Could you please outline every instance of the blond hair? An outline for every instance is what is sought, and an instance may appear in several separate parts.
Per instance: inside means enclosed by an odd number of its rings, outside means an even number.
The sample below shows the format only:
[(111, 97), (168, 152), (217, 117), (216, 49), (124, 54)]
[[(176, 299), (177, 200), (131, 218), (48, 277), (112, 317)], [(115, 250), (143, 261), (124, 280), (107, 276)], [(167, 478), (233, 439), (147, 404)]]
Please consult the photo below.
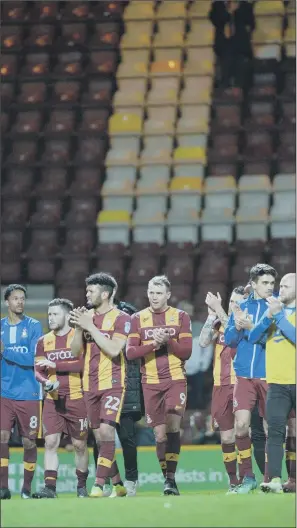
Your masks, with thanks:
[(148, 288), (150, 285), (161, 286), (165, 286), (167, 291), (171, 291), (171, 284), (169, 280), (166, 275), (157, 275), (150, 280), (148, 284)]

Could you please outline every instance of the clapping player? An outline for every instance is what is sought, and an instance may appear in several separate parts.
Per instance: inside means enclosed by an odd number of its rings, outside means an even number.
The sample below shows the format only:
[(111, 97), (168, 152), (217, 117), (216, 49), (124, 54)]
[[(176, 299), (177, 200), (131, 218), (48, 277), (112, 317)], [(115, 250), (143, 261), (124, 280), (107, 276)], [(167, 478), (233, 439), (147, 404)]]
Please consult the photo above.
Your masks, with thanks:
[(43, 332), (40, 322), (24, 314), (26, 295), (26, 290), (24, 286), (17, 284), (11, 284), (5, 290), (4, 297), (8, 310), (8, 317), (1, 318), (1, 387), (0, 416), (1, 432), (0, 455), (0, 499), (10, 499), (11, 495), (8, 484), (9, 449), (8, 444), (13, 425), (16, 421), (22, 438), (24, 450), (24, 479), (21, 497), (28, 500), (31, 496), (31, 485), (34, 475), (37, 457), (36, 438), (39, 432), (41, 411), (42, 389), (41, 385), (36, 381), (34, 373), (34, 360), (36, 344)]
[(156, 440), (157, 456), (165, 479), (164, 488), (164, 495), (179, 495), (175, 477), (181, 445), (180, 436), (180, 423), (186, 407), (187, 384), (184, 366), (185, 361), (192, 355), (192, 334), (190, 316), (185, 312), (167, 305), (171, 295), (171, 286), (167, 276), (156, 276), (149, 281), (147, 293), (149, 301), (149, 307), (133, 315), (131, 319), (131, 332), (128, 339), (127, 350), (127, 359), (134, 359), (141, 358), (142, 383), (147, 424), (153, 428)]
[(88, 453), (87, 444), (88, 424), (87, 413), (83, 397), (81, 378), (83, 367), (83, 358), (76, 359), (72, 354), (70, 344), (74, 335), (74, 330), (69, 325), (69, 315), (74, 306), (69, 299), (57, 298), (48, 303), (48, 320), (50, 331), (38, 340), (36, 351), (35, 366), (36, 378), (44, 387), (46, 395), (42, 417), (45, 440), (44, 473), (45, 486), (40, 492), (33, 494), (33, 498), (39, 499), (46, 498), (56, 498), (56, 483), (58, 475), (58, 448), (63, 433), (70, 436), (74, 447), (77, 482), (77, 497), (83, 498), (88, 496), (86, 485), (88, 474)]
[(75, 326), (75, 332), (71, 345), (71, 349), (74, 356), (79, 357), (83, 347), (84, 355), (83, 388), (89, 421), (98, 445), (99, 453), (95, 482), (90, 493), (90, 497), (99, 498), (104, 496), (103, 489), (106, 479), (110, 477), (116, 489), (116, 496), (125, 496), (126, 492), (118, 472), (115, 459), (115, 429), (120, 420), (121, 411), (125, 395), (125, 381), (126, 371), (124, 354), (123, 350), (130, 330), (130, 316), (111, 305), (111, 299), (117, 289), (117, 283), (113, 277), (105, 273), (98, 273), (87, 277), (86, 282), (86, 293), (88, 310), (75, 309), (71, 313), (71, 321)]

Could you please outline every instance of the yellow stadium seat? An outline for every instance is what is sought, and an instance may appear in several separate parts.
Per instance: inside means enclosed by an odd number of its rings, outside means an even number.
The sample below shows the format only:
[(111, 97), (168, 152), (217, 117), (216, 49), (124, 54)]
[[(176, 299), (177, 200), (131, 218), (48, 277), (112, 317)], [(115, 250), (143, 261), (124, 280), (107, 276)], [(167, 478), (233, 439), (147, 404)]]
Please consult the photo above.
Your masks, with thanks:
[(157, 77), (152, 79), (151, 85), (151, 89), (148, 93), (147, 98), (147, 106), (176, 105), (178, 100), (179, 84), (179, 78), (175, 77), (171, 77), (159, 78)]
[(134, 114), (122, 113), (124, 114), (119, 114), (114, 114), (110, 117), (109, 122), (109, 133), (112, 137), (112, 135), (140, 135), (142, 130), (142, 119), (138, 116)]
[(202, 189), (202, 180), (201, 178), (193, 177), (174, 177), (171, 181), (170, 188), (170, 192), (173, 193), (182, 193), (180, 192), (187, 193), (201, 193)]
[(185, 18), (186, 14), (186, 1), (183, 0), (179, 1), (171, 1), (169, 2), (165, 0), (160, 4), (158, 9), (156, 13), (156, 20), (169, 19), (180, 19)]
[(296, 43), (296, 26), (292, 27), (288, 27), (285, 33), (284, 38), (284, 42), (285, 44), (292, 43)]
[(124, 12), (124, 21), (135, 20), (153, 20), (155, 15), (154, 8), (154, 0), (140, 0), (136, 1), (130, 1)]
[(188, 48), (187, 55), (187, 60), (184, 67), (184, 76), (193, 75), (206, 75), (213, 76), (214, 70), (215, 60), (214, 53), (211, 47), (203, 48)]
[(268, 44), (271, 43), (280, 43), (282, 39), (282, 25), (283, 21), (280, 16), (265, 16), (258, 19), (259, 23), (252, 36), (253, 43), (257, 44), (260, 43)]
[(116, 74), (117, 79), (128, 78), (143, 78), (148, 76), (149, 53), (149, 49), (143, 49), (139, 50), (123, 50), (122, 55), (122, 61), (119, 65)]
[(179, 76), (181, 73), (181, 62), (179, 61), (174, 60), (170, 60), (168, 61), (154, 61), (151, 65), (150, 75), (152, 76), (175, 75)]
[(208, 21), (193, 20), (191, 24), (191, 30), (188, 34), (186, 40), (186, 44), (185, 42), (186, 47), (208, 47), (213, 45), (214, 39), (214, 28), (212, 24)]
[(159, 22), (158, 27), (158, 32), (155, 36), (152, 44), (153, 48), (168, 48), (181, 46), (182, 47), (184, 43), (184, 34), (185, 26), (183, 20), (167, 20)]
[(129, 213), (130, 212), (121, 210), (115, 211), (103, 210), (99, 212), (97, 219), (97, 224), (101, 225), (106, 224), (123, 224), (130, 225), (131, 223), (131, 218)]
[(194, 1), (190, 6), (188, 12), (189, 21), (197, 18), (206, 19), (208, 16), (209, 12), (211, 8), (211, 4), (212, 0), (194, 0)]
[(117, 107), (142, 107), (145, 101), (146, 93), (147, 80), (144, 78), (134, 79), (122, 79), (118, 81), (118, 86), (119, 88), (115, 94), (113, 100), (113, 105), (117, 110)]
[(185, 84), (184, 88), (181, 92), (180, 99), (180, 105), (191, 105), (204, 104), (209, 105), (211, 102), (212, 90), (212, 86), (213, 82), (212, 77), (208, 76), (199, 76), (195, 77), (184, 77)]
[(149, 48), (151, 44), (152, 32), (152, 21), (138, 21), (136, 22), (130, 22), (126, 23), (125, 28), (125, 32), (121, 40), (120, 45), (121, 49), (136, 49)]
[(292, 14), (296, 14), (296, 0), (289, 0), (287, 7), (287, 13)]
[(282, 0), (258, 0), (255, 4), (254, 11), (257, 18), (260, 15), (274, 15), (276, 14), (283, 15), (285, 10), (284, 4)]
[(183, 146), (181, 147), (177, 147), (174, 151), (173, 158), (174, 164), (185, 163), (191, 163), (195, 160), (197, 163), (206, 164), (206, 154), (205, 150), (201, 147), (192, 147), (194, 146), (188, 147)]

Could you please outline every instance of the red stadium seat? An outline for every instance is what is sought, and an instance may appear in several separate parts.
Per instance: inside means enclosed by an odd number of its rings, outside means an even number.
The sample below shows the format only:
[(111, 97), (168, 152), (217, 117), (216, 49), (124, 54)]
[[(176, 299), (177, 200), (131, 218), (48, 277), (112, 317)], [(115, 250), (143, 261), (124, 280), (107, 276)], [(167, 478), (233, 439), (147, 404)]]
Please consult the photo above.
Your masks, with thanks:
[(69, 163), (70, 159), (70, 142), (66, 140), (47, 140), (45, 143), (45, 149), (44, 153), (42, 157), (42, 165), (49, 165), (47, 164), (54, 165), (63, 166)]
[(13, 127), (11, 132), (13, 137), (20, 136), (24, 136), (37, 135), (41, 131), (42, 123), (42, 114), (38, 111), (28, 111), (24, 112), (19, 112), (17, 116), (16, 121)]
[(295, 238), (281, 238), (283, 239), (276, 238), (272, 238), (269, 245), (270, 245), (270, 251), (272, 255), (293, 254), (295, 253), (296, 247), (296, 242)]
[(161, 250), (160, 246), (156, 243), (141, 243), (133, 242), (130, 247), (131, 255), (134, 258), (138, 257), (139, 258), (143, 258), (143, 256), (147, 256), (156, 258), (156, 259), (160, 257)]
[(169, 304), (176, 307), (178, 303), (186, 300), (188, 301), (191, 299), (192, 295), (192, 288), (190, 284), (174, 284), (176, 283), (172, 284), (172, 290), (170, 299)]
[(72, 301), (75, 307), (87, 305), (86, 304), (85, 287), (77, 288), (79, 287), (73, 287), (73, 285), (67, 285), (65, 286), (61, 285), (59, 289), (58, 287), (57, 293), (57, 297), (69, 299)]
[(240, 128), (241, 124), (241, 111), (239, 105), (216, 105), (214, 109), (215, 112), (215, 116), (212, 122), (212, 129), (218, 131), (224, 131), (224, 130), (229, 132), (234, 130), (236, 131)]
[(47, 47), (53, 45), (55, 37), (54, 33), (55, 33), (55, 25), (33, 25), (30, 29), (30, 33), (28, 37), (25, 42), (25, 46), (32, 48), (42, 49)]
[(197, 282), (214, 282), (219, 281), (221, 282), (228, 281), (229, 263), (228, 257), (224, 257), (222, 256), (218, 259), (216, 255), (211, 253), (209, 254), (202, 255), (197, 272), (196, 273)]
[(97, 259), (92, 267), (92, 273), (96, 273), (100, 271), (104, 272), (109, 273), (114, 276), (118, 283), (121, 283), (123, 279), (124, 273), (123, 264), (122, 259), (116, 260), (111, 260), (105, 259), (106, 255), (105, 254), (103, 259)]
[(73, 111), (69, 110), (55, 110), (51, 112), (49, 121), (45, 127), (44, 133), (48, 136), (54, 137), (58, 136), (61, 137), (62, 135), (66, 136), (72, 134), (74, 131), (75, 115)]
[(89, 272), (89, 260), (85, 259), (86, 260), (68, 260), (63, 262), (61, 267), (56, 276), (56, 283), (58, 287), (61, 286), (71, 284), (84, 284), (84, 279), (88, 276)]
[(87, 25), (80, 23), (74, 24), (66, 24), (62, 25), (62, 35), (58, 42), (59, 47), (66, 46), (70, 48), (74, 46), (82, 46), (86, 45), (87, 35)]
[(88, 68), (88, 72), (93, 74), (97, 73), (114, 74), (116, 70), (117, 64), (117, 55), (115, 51), (96, 51), (90, 53), (90, 62)]
[(232, 162), (228, 163), (215, 163), (215, 162), (209, 164), (208, 172), (209, 176), (232, 176), (236, 179), (237, 171), (237, 167), (236, 163)]
[(199, 244), (199, 252), (203, 259), (203, 255), (212, 255), (212, 254), (218, 258), (222, 256), (227, 257), (225, 256), (229, 256), (230, 252), (230, 246), (228, 242), (222, 241), (201, 241)]
[(252, 102), (250, 105), (250, 113), (249, 118), (245, 120), (244, 127), (249, 130), (254, 129), (252, 130), (265, 129), (270, 129), (275, 126), (274, 103), (272, 102), (265, 102)]
[(18, 229), (22, 230), (26, 224), (28, 217), (29, 202), (26, 200), (9, 200), (3, 202), (2, 209), (2, 218), (1, 216), (2, 229), (3, 231), (10, 230)]
[(164, 247), (169, 262), (172, 257), (180, 257), (185, 255), (192, 256), (194, 252), (194, 247), (193, 243), (189, 242), (180, 242), (182, 243), (174, 242), (167, 242), (165, 249)]
[(0, 84), (1, 98), (1, 108), (8, 108), (14, 97), (15, 87), (14, 89), (14, 85), (15, 84), (6, 82)]
[(2, 26), (1, 31), (1, 45), (3, 51), (12, 51), (17, 53), (21, 50), (22, 44), (22, 28), (15, 26)]
[(21, 264), (19, 260), (13, 260), (15, 261), (4, 263), (3, 261), (1, 264), (1, 280), (2, 284), (7, 284), (11, 283), (22, 282), (21, 271)]
[(49, 75), (49, 53), (31, 53), (26, 55), (26, 61), (25, 65), (21, 68), (21, 76), (24, 77), (40, 78), (41, 79), (45, 78), (46, 79)]
[(24, 82), (20, 84), (20, 91), (17, 100), (18, 104), (24, 104), (32, 106), (44, 103), (46, 99), (46, 94), (47, 88), (45, 83), (41, 82)]
[(57, 227), (60, 225), (62, 214), (62, 206), (60, 201), (56, 200), (42, 199), (37, 202), (37, 211), (32, 214), (30, 221), (31, 226), (35, 227), (39, 227), (46, 228), (44, 227), (52, 228)]
[(65, 219), (66, 226), (71, 226), (75, 225), (78, 227), (91, 227), (95, 225), (97, 216), (97, 200), (91, 197), (81, 199), (72, 199), (70, 209)]
[(234, 245), (234, 249), (236, 250), (237, 255), (253, 255), (255, 259), (257, 258), (261, 259), (257, 262), (265, 262), (265, 250), (266, 243), (263, 240), (237, 240)]
[(145, 285), (130, 285), (132, 286), (128, 286), (128, 288), (123, 297), (133, 304), (138, 310), (142, 310), (148, 306), (148, 300), (147, 296), (146, 287), (143, 286)]
[(266, 101), (276, 96), (276, 85), (277, 83), (276, 74), (272, 72), (264, 73), (259, 72), (254, 75), (253, 81), (253, 85), (250, 91), (250, 97), (254, 100), (264, 100)]
[(3, 113), (2, 111), (1, 116), (1, 131), (2, 137), (8, 131), (10, 123), (9, 122), (9, 114), (7, 113)]
[(1, 69), (1, 75), (2, 81), (7, 80), (5, 79), (15, 78), (17, 74), (17, 56), (15, 55), (6, 55), (2, 54), (0, 59)]
[(68, 1), (65, 6), (61, 13), (61, 17), (62, 23), (66, 22), (70, 22), (87, 21), (91, 16), (90, 6), (89, 2), (72, 1)]
[(30, 17), (31, 20), (39, 23), (41, 22), (46, 24), (50, 22), (54, 22), (58, 14), (58, 2), (54, 1), (47, 1), (45, 0), (41, 2), (35, 2), (33, 6), (31, 6)]
[(12, 262), (19, 259), (22, 247), (22, 233), (18, 231), (6, 231), (1, 234), (1, 262), (7, 263)]
[(276, 269), (280, 278), (286, 274), (289, 273), (295, 273), (296, 269), (296, 255), (292, 253), (293, 254), (286, 254), (272, 255), (271, 259), (270, 260), (270, 265)]
[(218, 293), (220, 293), (223, 302), (223, 306), (227, 307), (227, 287), (225, 282), (214, 282), (210, 283), (204, 282), (200, 282), (197, 288), (194, 298), (194, 302), (195, 310), (198, 311), (205, 312), (205, 319), (207, 316), (207, 310), (205, 304), (205, 300), (206, 296), (209, 291), (215, 295)]
[(173, 284), (176, 282), (179, 283), (192, 283), (193, 279), (193, 258), (186, 256), (181, 256), (177, 257), (172, 257), (169, 259), (167, 259), (167, 265), (166, 263), (165, 273)]
[(26, 5), (23, 1), (10, 1), (8, 2), (3, 2), (1, 9), (1, 17), (3, 23), (21, 23), (27, 20)]
[(58, 253), (58, 233), (56, 229), (46, 229), (33, 229), (31, 232), (31, 243), (26, 253), (26, 258), (33, 260), (51, 260), (56, 258)]
[(87, 91), (83, 93), (82, 99), (83, 105), (92, 105), (96, 104), (105, 105), (110, 104), (112, 95), (112, 81), (108, 79), (91, 79), (89, 82)]
[(212, 146), (209, 151), (208, 159), (210, 163), (216, 162), (217, 163), (224, 163), (230, 161), (234, 163), (235, 160), (237, 160), (238, 152), (238, 136), (235, 134), (217, 134), (212, 136)]
[(53, 104), (67, 104), (72, 105), (78, 102), (80, 90), (80, 86), (79, 82), (71, 81), (59, 81), (54, 84), (53, 91)]
[(107, 109), (91, 109), (87, 110), (83, 110), (82, 121), (78, 129), (78, 133), (83, 134), (93, 135), (101, 134), (106, 132), (108, 123), (109, 113)]
[(249, 279), (249, 274), (251, 269), (256, 263), (265, 262), (262, 255), (251, 255), (245, 254), (241, 255), (239, 254), (234, 265), (232, 266), (231, 271), (231, 282), (241, 284), (244, 286), (248, 283)]
[(258, 132), (254, 131), (247, 134), (246, 139), (246, 147), (244, 151), (244, 158), (249, 161), (271, 159), (273, 152), (272, 135), (268, 132)]
[(63, 196), (66, 190), (67, 182), (67, 175), (66, 170), (61, 168), (47, 169), (45, 167), (41, 174), (41, 180), (35, 188), (36, 195), (40, 197), (55, 198), (58, 196)]
[(36, 141), (14, 141), (12, 145), (12, 151), (8, 158), (8, 162), (11, 163), (22, 166), (27, 165), (34, 165), (36, 161), (37, 150), (37, 146)]
[(50, 260), (36, 260), (35, 259), (27, 261), (27, 280), (31, 283), (52, 283), (55, 279), (55, 265), (54, 261)]
[(33, 181), (33, 171), (29, 169), (24, 169), (12, 168), (7, 171), (6, 179), (6, 183), (2, 187), (1, 191), (3, 198), (17, 199), (22, 198), (25, 196), (29, 197)]
[(78, 198), (84, 196), (99, 196), (103, 177), (102, 173), (100, 168), (82, 168), (76, 170), (75, 176), (76, 176), (70, 187), (69, 192), (70, 196)]
[(94, 244), (93, 236), (92, 232), (88, 229), (69, 229), (66, 233), (66, 237), (65, 244), (61, 248), (61, 254), (62, 258), (81, 258), (83, 259), (87, 257), (90, 258), (91, 254)]
[(147, 286), (148, 282), (151, 278), (159, 273), (159, 260), (155, 258), (149, 256), (147, 257), (143, 256), (142, 258), (136, 257), (132, 259), (128, 273), (127, 278), (129, 285), (136, 284), (142, 284)]
[(61, 77), (63, 80), (69, 78), (69, 79), (74, 78), (80, 78), (83, 72), (82, 65), (82, 56), (81, 52), (77, 51), (68, 52), (64, 53), (58, 55), (57, 60), (58, 58), (58, 63), (54, 69), (53, 74), (56, 77)]
[(119, 243), (101, 243), (96, 246), (95, 250), (96, 254), (98, 260), (101, 259), (104, 261), (108, 261), (115, 260), (113, 261), (122, 260), (124, 259), (126, 249), (124, 245)]
[(105, 154), (105, 143), (102, 139), (88, 138), (86, 139), (81, 139), (79, 143), (78, 150), (75, 159), (76, 163), (80, 165), (80, 164), (84, 165), (88, 164), (97, 166), (98, 164), (102, 164)]
[(249, 161), (245, 162), (243, 166), (242, 173), (248, 175), (269, 175), (270, 173), (270, 161), (262, 160), (264, 161), (259, 161), (253, 162), (255, 161)]
[(291, 130), (293, 131), (288, 131), (280, 133), (280, 142), (278, 150), (278, 154), (279, 158), (286, 160), (292, 160), (292, 161), (296, 159), (296, 135), (295, 131)]
[(98, 49), (96, 48), (102, 49), (102, 45), (103, 46), (117, 47), (119, 43), (119, 25), (114, 22), (104, 22), (96, 24), (95, 28), (95, 32), (89, 43), (90, 49)]
[(279, 124), (283, 130), (290, 129), (294, 129), (295, 131), (296, 123), (296, 102), (294, 101), (283, 101), (282, 106), (282, 114), (281, 119)]

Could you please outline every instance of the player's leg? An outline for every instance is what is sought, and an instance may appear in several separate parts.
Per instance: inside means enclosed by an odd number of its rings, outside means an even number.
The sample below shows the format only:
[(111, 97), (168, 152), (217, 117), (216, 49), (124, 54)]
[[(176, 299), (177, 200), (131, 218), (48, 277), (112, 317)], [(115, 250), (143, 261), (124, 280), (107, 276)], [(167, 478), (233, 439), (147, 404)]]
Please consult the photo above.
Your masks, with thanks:
[(1, 428), (0, 437), (0, 500), (11, 499), (11, 494), (8, 487), (8, 480), (9, 458), (9, 447), (8, 445), (12, 428), (15, 420), (15, 414), (14, 410), (13, 401), (5, 398), (0, 398), (0, 430)]
[(227, 386), (213, 387), (211, 411), (214, 428), (220, 428), (221, 446), (225, 468), (229, 478), (229, 487), (228, 494), (235, 492), (236, 487), (239, 483), (237, 477), (237, 458), (235, 444), (234, 416), (233, 411), (233, 385)]
[(16, 417), (22, 439), (24, 450), (24, 478), (23, 487), (21, 493), (22, 498), (26, 499), (31, 498), (31, 486), (35, 471), (37, 459), (37, 454), (36, 437), (37, 439), (40, 423), (40, 401), (19, 401), (15, 403), (16, 413)]
[(260, 471), (264, 476), (265, 468), (265, 452), (266, 436), (263, 425), (263, 418), (259, 414), (258, 404), (257, 403), (251, 414), (251, 440), (253, 447), (253, 451), (256, 462)]
[(287, 427), (286, 445), (285, 449), (286, 453), (286, 464), (288, 476), (288, 480), (284, 483), (283, 487), (283, 491), (287, 493), (296, 493), (296, 422), (295, 411), (293, 408), (289, 416)]
[(263, 482), (261, 485), (261, 489), (265, 492), (271, 491), (275, 493), (282, 493), (283, 491), (281, 481), (281, 477), (283, 454), (283, 443), (285, 442), (286, 426), (291, 407), (291, 397), (287, 385), (270, 384), (268, 390), (266, 406), (266, 412), (268, 427), (267, 452), (268, 462), (268, 475), (271, 482)]
[(38, 492), (32, 495), (34, 499), (56, 498), (56, 487), (58, 475), (58, 468), (59, 464), (58, 459), (58, 450), (62, 433), (65, 431), (65, 424), (64, 417), (58, 411), (54, 401), (46, 399), (44, 403), (42, 418), (45, 441), (44, 464), (44, 482), (45, 486)]
[(164, 490), (164, 494), (179, 495), (179, 492), (175, 482), (175, 478), (181, 446), (180, 430), (181, 420), (185, 410), (187, 395), (187, 388), (186, 379), (178, 382), (174, 382), (170, 381), (165, 392), (165, 405), (166, 427), (167, 442), (166, 447), (166, 464), (167, 468), (166, 473), (166, 480)]
[(255, 406), (257, 399), (257, 392), (252, 380), (238, 377), (234, 386), (233, 407), (235, 418), (235, 439), (238, 452), (238, 462), (240, 465), (240, 473), (243, 477), (242, 484), (238, 487), (237, 492), (244, 494), (254, 490), (257, 485), (252, 467), (252, 461), (251, 440), (249, 432), (251, 417), (251, 411)]
[(65, 416), (65, 424), (67, 431), (63, 431), (70, 435), (74, 449), (77, 483), (77, 496), (81, 498), (89, 497), (86, 486), (88, 475), (88, 464), (89, 456), (87, 444), (88, 430), (88, 422), (86, 406), (83, 398), (76, 400), (71, 400), (67, 397), (66, 402), (66, 406), (67, 412)]
[(117, 428), (118, 435), (122, 446), (123, 452), (125, 471), (125, 476), (126, 480), (124, 485), (127, 490), (127, 496), (136, 496), (136, 491), (138, 479), (137, 453), (136, 432), (135, 423), (132, 416), (128, 413), (124, 413), (120, 419), (120, 423)]
[(104, 496), (103, 487), (107, 478), (112, 477), (115, 496), (126, 496), (126, 491), (121, 480), (115, 481), (120, 478), (115, 459), (115, 432), (116, 424), (119, 423), (125, 393), (124, 389), (118, 389), (117, 391), (113, 389), (104, 391), (98, 396), (100, 401), (99, 412), (97, 407), (97, 411), (96, 418), (91, 418), (91, 424), (93, 425), (95, 419), (96, 426), (100, 422), (100, 426), (93, 430), (99, 449), (99, 454), (96, 473), (96, 480), (91, 492), (90, 496), (99, 498)]
[(145, 411), (146, 421), (149, 426), (153, 428), (156, 445), (156, 453), (164, 478), (166, 478), (166, 446), (167, 442), (166, 429), (165, 406), (164, 391), (160, 389), (160, 385), (151, 385), (143, 384), (143, 391)]

